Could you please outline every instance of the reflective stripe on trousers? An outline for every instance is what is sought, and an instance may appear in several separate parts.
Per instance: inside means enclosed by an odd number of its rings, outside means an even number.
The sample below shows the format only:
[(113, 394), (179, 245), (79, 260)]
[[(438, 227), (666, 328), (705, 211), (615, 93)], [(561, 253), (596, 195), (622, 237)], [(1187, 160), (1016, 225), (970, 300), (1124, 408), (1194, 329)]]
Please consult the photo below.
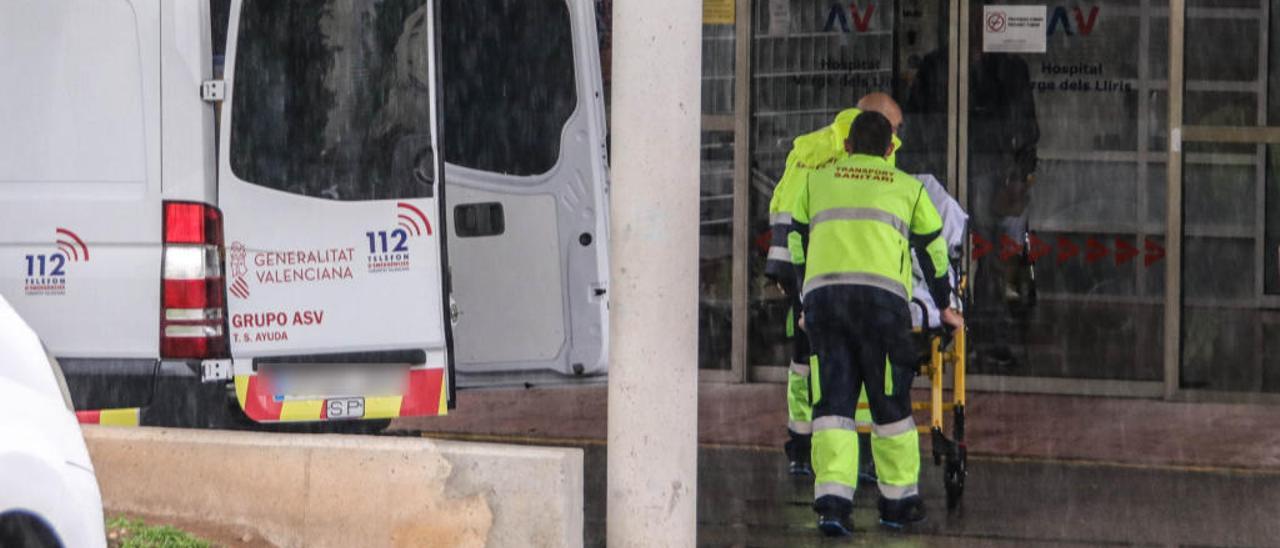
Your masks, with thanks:
[(793, 260), (791, 252), (789, 248), (780, 246), (772, 246), (769, 250), (767, 259), (771, 261), (776, 261), (788, 264), (792, 264)]
[(852, 431), (856, 428), (856, 424), (853, 418), (837, 416), (825, 416), (813, 420), (815, 431), (838, 430), (845, 430)]
[(918, 484), (914, 484), (907, 486), (899, 486), (889, 485), (883, 482), (879, 482), (878, 486), (881, 496), (887, 499), (900, 500), (912, 496), (918, 496)]
[(916, 425), (913, 417), (908, 417), (901, 420), (891, 423), (881, 425), (877, 424), (873, 425), (872, 433), (879, 437), (893, 437), (901, 435), (915, 429)]
[(897, 500), (918, 494), (918, 483), (920, 464), (919, 436), (915, 421), (911, 416), (901, 420), (885, 424), (876, 424), (872, 426), (871, 447), (877, 471), (879, 489), (882, 497)]
[(834, 496), (849, 500), (852, 500), (855, 492), (854, 488), (841, 483), (829, 482), (815, 484), (815, 500), (824, 496)]

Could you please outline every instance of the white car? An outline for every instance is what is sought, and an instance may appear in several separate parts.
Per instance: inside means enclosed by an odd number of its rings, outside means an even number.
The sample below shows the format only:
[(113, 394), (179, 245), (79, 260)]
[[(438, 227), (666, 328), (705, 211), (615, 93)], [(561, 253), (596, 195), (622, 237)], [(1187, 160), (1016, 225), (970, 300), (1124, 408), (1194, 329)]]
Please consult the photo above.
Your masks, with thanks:
[(0, 546), (33, 547), (102, 547), (106, 545), (101, 497), (95, 474), (66, 387), (56, 361), (48, 355), (39, 339), (4, 299), (0, 296)]

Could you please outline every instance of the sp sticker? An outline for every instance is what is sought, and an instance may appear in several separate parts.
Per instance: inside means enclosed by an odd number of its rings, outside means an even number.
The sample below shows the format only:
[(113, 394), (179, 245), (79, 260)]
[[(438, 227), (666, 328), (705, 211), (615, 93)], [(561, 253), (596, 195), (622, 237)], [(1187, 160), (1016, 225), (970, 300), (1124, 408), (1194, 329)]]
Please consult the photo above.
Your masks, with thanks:
[(325, 405), (326, 417), (330, 419), (355, 419), (363, 417), (365, 413), (365, 402), (363, 397), (354, 397), (352, 398), (345, 398), (329, 399), (325, 401)]

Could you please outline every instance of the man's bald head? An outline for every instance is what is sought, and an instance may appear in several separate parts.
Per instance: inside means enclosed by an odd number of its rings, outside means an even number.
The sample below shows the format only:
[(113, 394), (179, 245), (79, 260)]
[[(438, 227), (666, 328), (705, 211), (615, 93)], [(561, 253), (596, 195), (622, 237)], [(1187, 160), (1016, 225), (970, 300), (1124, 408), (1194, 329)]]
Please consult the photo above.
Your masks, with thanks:
[(859, 110), (880, 113), (888, 119), (895, 133), (902, 123), (903, 117), (901, 109), (895, 100), (887, 94), (882, 92), (874, 92), (866, 95), (860, 99), (856, 106)]

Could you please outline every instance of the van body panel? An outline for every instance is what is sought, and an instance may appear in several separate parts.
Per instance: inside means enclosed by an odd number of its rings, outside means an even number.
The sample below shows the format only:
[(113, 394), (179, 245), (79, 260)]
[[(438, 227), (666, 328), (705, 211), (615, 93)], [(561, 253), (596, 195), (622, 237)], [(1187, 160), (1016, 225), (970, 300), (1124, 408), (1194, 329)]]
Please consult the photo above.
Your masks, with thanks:
[[(218, 203), (224, 220), (231, 353), (235, 361), (237, 398), (247, 414), (258, 421), (320, 420), (327, 405), (323, 399), (290, 400), (272, 386), (272, 379), (245, 364), (286, 356), (425, 350), (426, 363), (413, 363), (405, 395), (376, 394), (365, 400), (372, 419), (387, 414), (434, 414), (441, 411), (449, 334), (445, 321), (442, 234), (438, 199), (441, 168), (436, 158), (434, 47), (430, 2), (319, 1), (306, 4), (245, 0), (232, 2), (224, 75), (226, 90), (219, 141)], [(440, 382), (422, 383), (423, 376)]]
[(212, 79), (212, 57), (209, 2), (205, 0), (170, 0), (162, 3), (162, 39), (165, 46), (161, 50), (163, 99), (161, 103), (164, 143), (162, 169), (163, 199), (216, 204), (214, 121), (214, 105), (202, 100), (199, 89), (203, 81)]
[[(488, 265), (464, 271), (454, 268), (453, 289), (456, 295), (485, 299), (472, 306), (463, 305), (456, 334), (456, 359), (468, 367), (467, 372), (492, 369), (494, 363), (521, 363), (556, 360), (566, 345), (566, 305), (561, 286), (564, 279), (564, 259), (561, 246), (556, 245), (560, 232), (556, 199), (548, 194), (517, 195), (481, 190), (473, 187), (453, 186), (450, 191), (450, 200), (456, 204), (499, 203), (503, 205), (505, 232), (513, 236), (461, 238), (455, 225), (452, 248), (451, 264)], [(451, 173), (451, 181), (463, 179), (458, 170)], [(510, 313), (537, 309), (541, 314)]]
[[(508, 384), (517, 379), (560, 380), (606, 373), (608, 321), (608, 208), (605, 127), (594, 4), (588, 0), (537, 0), (515, 4), (502, 0), (444, 4), (442, 16), (448, 24), (443, 39), (447, 171), (450, 187), (447, 212), (451, 215), (449, 241), (454, 295), (461, 313), (457, 328), (457, 370), (460, 385)], [(500, 233), (466, 236), (467, 208), (486, 203), (500, 204), (506, 226)], [(542, 161), (528, 161), (547, 153), (540, 145), (553, 140), (555, 150)], [(491, 16), (497, 10), (506, 10), (503, 17)]]
[(158, 355), (161, 218), (160, 2), (155, 0), (70, 0), (59, 2), (18, 0), (0, 3), (0, 81), (5, 82), (4, 100), (0, 104), (0, 245), (0, 291), (29, 322), (56, 356), (76, 358), (154, 358)]

